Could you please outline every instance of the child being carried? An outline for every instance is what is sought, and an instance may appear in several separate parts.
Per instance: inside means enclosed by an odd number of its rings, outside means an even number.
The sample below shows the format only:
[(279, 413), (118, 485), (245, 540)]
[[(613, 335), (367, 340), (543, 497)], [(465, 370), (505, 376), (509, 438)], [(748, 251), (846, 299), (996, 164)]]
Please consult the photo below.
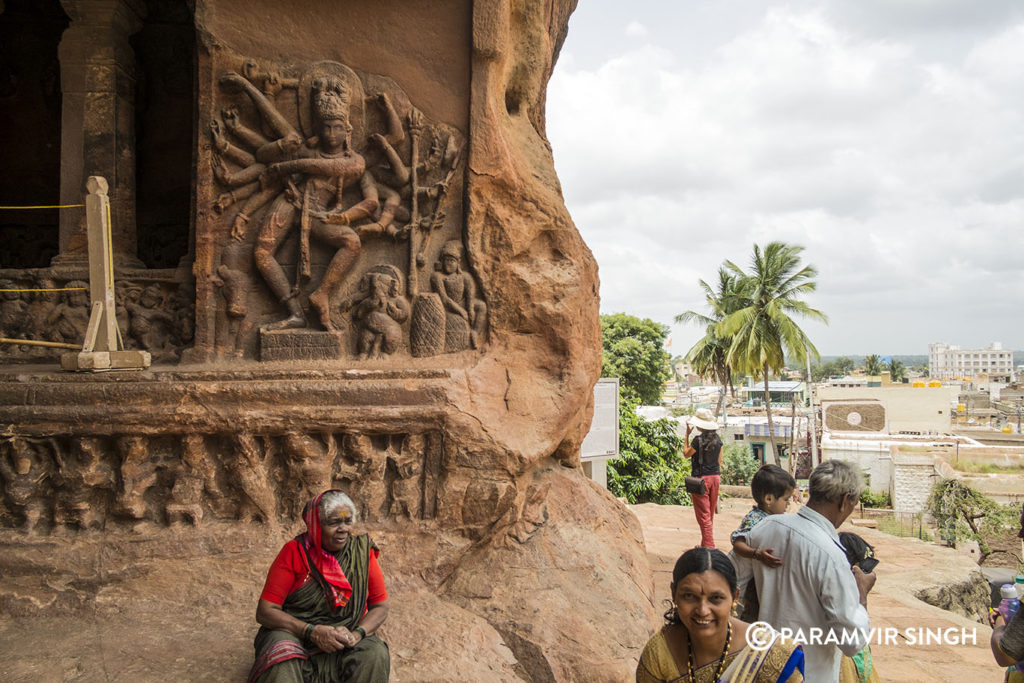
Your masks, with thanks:
[(796, 489), (796, 482), (793, 476), (777, 465), (766, 464), (757, 471), (751, 481), (751, 491), (756, 504), (743, 518), (739, 528), (730, 535), (733, 549), (729, 556), (742, 580), (739, 588), (742, 603), (738, 607), (739, 618), (749, 623), (757, 621), (758, 603), (755, 584), (749, 580), (751, 573), (749, 566), (742, 566), (752, 560), (759, 561), (769, 567), (776, 568), (782, 565), (782, 559), (773, 555), (774, 548), (762, 549), (754, 549), (747, 542), (747, 536), (753, 527), (770, 515), (785, 513), (789, 502)]

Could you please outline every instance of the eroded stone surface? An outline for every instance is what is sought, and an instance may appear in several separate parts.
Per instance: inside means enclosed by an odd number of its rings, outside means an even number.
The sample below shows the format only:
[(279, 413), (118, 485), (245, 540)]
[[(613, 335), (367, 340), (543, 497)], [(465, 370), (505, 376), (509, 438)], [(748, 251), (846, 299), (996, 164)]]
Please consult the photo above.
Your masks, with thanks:
[[(519, 512), (508, 512), (520, 522), (475, 542), (435, 524), (415, 530), (398, 520), (362, 524), (382, 549), (381, 564), (388, 581), (391, 612), (383, 633), (392, 651), (395, 681), (412, 681), (457, 680), (624, 680), (635, 664), (651, 618), (649, 575), (639, 526), (633, 514), (573, 471), (551, 463), (534, 474)], [(0, 531), (0, 609), (6, 617), (0, 629), (0, 672), (5, 680), (104, 680), (135, 675), (137, 680), (239, 680), (251, 665), (254, 608), (266, 570), (281, 544), (300, 529), (211, 522), (200, 527), (141, 525), (131, 531), (66, 533), (28, 538), (16, 531)], [(29, 647), (32, 643), (49, 642), (48, 648)]]
[[(129, 374), (59, 375), (33, 368), (0, 370), (0, 443), (4, 573), (0, 609), (17, 628), (0, 648), (0, 659), (13, 680), (39, 672), (86, 680), (201, 671), (205, 679), (237, 680), (251, 662), (252, 613), (266, 570), (309, 496), (329, 484), (351, 491), (384, 553), (394, 610), (387, 626), (398, 680), (439, 680), (465, 669), (468, 679), (619, 680), (628, 676), (654, 612), (641, 536), (632, 515), (581, 476), (577, 452), (591, 416), (591, 390), (601, 368), (596, 266), (563, 205), (544, 128), (544, 93), (574, 2), (447, 0), (435, 3), (309, 2), (202, 0), (194, 4), (198, 54), (193, 285), (178, 271), (144, 279), (119, 310), (129, 337), (182, 363)], [(292, 344), (293, 348), (332, 349), (261, 360), (259, 335), (330, 335), (331, 344)], [(25, 654), (29, 635), (53, 634), (56, 617), (85, 627), (62, 633), (61, 658)], [(44, 320), (58, 299), (45, 296), (34, 309), (4, 302), (2, 314)], [(53, 273), (7, 273), (24, 284)], [(68, 309), (60, 326), (72, 328), (78, 312)], [(436, 633), (438, 619), (455, 629), (454, 635)], [(266, 203), (245, 206), (264, 190)], [(142, 622), (146, 632), (125, 648)]]

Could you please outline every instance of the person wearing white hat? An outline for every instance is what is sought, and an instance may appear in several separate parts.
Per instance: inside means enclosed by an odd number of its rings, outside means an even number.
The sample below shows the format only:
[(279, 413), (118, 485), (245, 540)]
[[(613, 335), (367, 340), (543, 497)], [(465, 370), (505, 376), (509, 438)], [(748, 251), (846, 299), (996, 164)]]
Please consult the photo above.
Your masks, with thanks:
[[(710, 410), (702, 408), (687, 420), (686, 435), (687, 444), (683, 452), (685, 457), (691, 457), (691, 475), (704, 481), (704, 493), (691, 491), (697, 523), (701, 530), (701, 546), (715, 548), (713, 536), (713, 519), (717, 505), (723, 452), (721, 440), (717, 434), (718, 422)], [(690, 435), (695, 427), (699, 433), (691, 440)]]

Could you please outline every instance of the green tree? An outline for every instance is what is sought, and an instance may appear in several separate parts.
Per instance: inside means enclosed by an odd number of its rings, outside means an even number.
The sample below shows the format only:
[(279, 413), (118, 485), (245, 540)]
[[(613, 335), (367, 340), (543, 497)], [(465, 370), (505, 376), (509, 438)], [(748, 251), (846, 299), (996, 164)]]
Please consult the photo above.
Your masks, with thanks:
[(888, 365), (888, 369), (890, 373), (891, 380), (894, 382), (900, 382), (907, 377), (907, 372), (903, 362), (895, 359), (891, 359)]
[(832, 377), (841, 376), (846, 374), (835, 361), (829, 361), (824, 363), (813, 363), (811, 369), (813, 382), (819, 382)]
[(994, 551), (988, 543), (1005, 534), (1020, 516), (1020, 505), (1001, 505), (958, 479), (944, 478), (934, 484), (925, 509), (931, 515), (943, 538), (955, 546), (959, 542), (966, 540), (978, 540), (981, 555), (979, 564)]
[(669, 331), (668, 327), (648, 319), (642, 319), (622, 313), (601, 316), (602, 334), (602, 377), (619, 377), (622, 397), (639, 399), (642, 404), (660, 405), (663, 384), (670, 376), (669, 355), (663, 346)]
[(701, 278), (699, 285), (704, 293), (709, 313), (705, 315), (694, 311), (687, 311), (674, 317), (676, 323), (696, 323), (705, 327), (705, 335), (686, 353), (686, 359), (699, 375), (716, 380), (722, 386), (717, 414), (724, 414), (726, 391), (732, 388), (731, 376), (732, 368), (726, 357), (732, 340), (721, 335), (719, 330), (720, 324), (727, 316), (740, 308), (746, 300), (746, 279), (721, 266), (718, 272), (719, 279), (714, 288)]
[(804, 247), (771, 241), (763, 250), (755, 243), (749, 275), (729, 260), (725, 265), (744, 280), (744, 305), (724, 318), (718, 327), (718, 335), (732, 340), (726, 359), (732, 366), (763, 379), (767, 407), (768, 427), (773, 463), (778, 464), (768, 382), (772, 371), (782, 370), (787, 355), (804, 364), (809, 352), (817, 359), (820, 354), (790, 315), (828, 322), (825, 314), (807, 305), (801, 298), (816, 289), (817, 270), (812, 265), (801, 265), (800, 256)]
[(872, 354), (865, 357), (865, 371), (868, 376), (876, 376), (881, 374), (883, 368), (883, 364), (878, 355)]
[(830, 377), (829, 370), (832, 368), (829, 362), (824, 363), (816, 362), (811, 364), (811, 380), (814, 382), (820, 382)]
[(680, 456), (684, 441), (676, 432), (677, 422), (667, 419), (648, 421), (637, 415), (636, 410), (638, 403), (635, 399), (623, 398), (620, 402), (620, 457), (608, 462), (608, 488), (614, 495), (626, 498), (630, 503), (687, 504), (690, 498), (683, 487), (684, 479), (690, 472), (689, 460)]
[(833, 361), (837, 375), (847, 375), (854, 371), (856, 366), (853, 360), (847, 357), (840, 357)]

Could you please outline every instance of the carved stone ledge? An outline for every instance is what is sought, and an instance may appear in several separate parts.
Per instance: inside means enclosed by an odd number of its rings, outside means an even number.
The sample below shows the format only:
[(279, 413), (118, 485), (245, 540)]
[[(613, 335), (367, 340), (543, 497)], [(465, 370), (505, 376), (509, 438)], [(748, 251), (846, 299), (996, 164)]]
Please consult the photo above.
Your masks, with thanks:
[(292, 330), (260, 331), (260, 361), (305, 361), (338, 360), (344, 357), (344, 335), (338, 332), (302, 329)]
[(175, 370), (93, 375), (71, 375), (0, 368), (0, 425), (10, 425), (9, 434), (39, 437), (67, 433), (101, 435), (118, 433), (163, 434), (193, 430), (201, 432), (250, 430), (260, 432), (283, 432), (293, 428), (311, 431), (348, 429), (382, 431), (435, 429), (444, 424), (449, 410), (447, 391), (451, 383), (450, 373), (441, 371), (298, 370), (285, 367), (264, 369), (260, 364), (250, 364), (253, 370), (182, 371)]

